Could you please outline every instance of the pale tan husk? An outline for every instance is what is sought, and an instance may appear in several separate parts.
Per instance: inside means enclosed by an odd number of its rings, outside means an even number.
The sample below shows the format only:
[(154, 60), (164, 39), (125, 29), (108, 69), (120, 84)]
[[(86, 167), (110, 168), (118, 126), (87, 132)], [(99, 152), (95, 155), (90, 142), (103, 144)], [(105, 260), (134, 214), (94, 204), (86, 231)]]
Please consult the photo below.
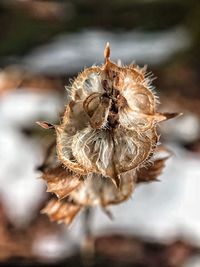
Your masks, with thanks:
[[(56, 132), (56, 152), (52, 157), (52, 163), (44, 164), (42, 177), (47, 183), (48, 191), (54, 193), (60, 200), (53, 200), (43, 211), (53, 220), (70, 224), (77, 213), (85, 206), (100, 205), (104, 207), (111, 204), (117, 204), (128, 199), (133, 192), (137, 183), (142, 182), (154, 181), (163, 169), (166, 158), (152, 159), (157, 150), (158, 138), (156, 127), (159, 122), (166, 120), (177, 115), (176, 113), (170, 114), (162, 114), (157, 112), (158, 99), (153, 90), (145, 69), (142, 69), (135, 65), (121, 67), (109, 60), (110, 48), (106, 45), (105, 54), (105, 64), (101, 66), (88, 68), (81, 72), (68, 89), (70, 93), (70, 99), (68, 103), (60, 125), (54, 126), (45, 122), (38, 123), (44, 128), (54, 128)], [(55, 154), (59, 161), (55, 167)]]

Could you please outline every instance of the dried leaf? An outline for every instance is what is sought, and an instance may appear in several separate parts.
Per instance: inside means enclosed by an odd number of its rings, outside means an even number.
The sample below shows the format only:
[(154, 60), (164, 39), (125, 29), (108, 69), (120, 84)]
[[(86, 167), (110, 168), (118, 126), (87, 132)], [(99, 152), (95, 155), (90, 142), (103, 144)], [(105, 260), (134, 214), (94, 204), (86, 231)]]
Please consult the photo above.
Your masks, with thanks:
[(81, 206), (76, 205), (63, 200), (64, 201), (55, 200), (57, 199), (51, 199), (46, 206), (41, 212), (41, 213), (46, 214), (48, 215), (51, 220), (51, 221), (55, 221), (59, 223), (64, 223), (68, 225), (70, 225), (75, 217), (81, 209)]
[(59, 199), (65, 198), (67, 196), (71, 193), (71, 191), (75, 190), (81, 183), (82, 182), (78, 176), (66, 169), (61, 166), (63, 165), (58, 165), (58, 166), (43, 173), (42, 177), (47, 183), (47, 192), (51, 192), (56, 194)]

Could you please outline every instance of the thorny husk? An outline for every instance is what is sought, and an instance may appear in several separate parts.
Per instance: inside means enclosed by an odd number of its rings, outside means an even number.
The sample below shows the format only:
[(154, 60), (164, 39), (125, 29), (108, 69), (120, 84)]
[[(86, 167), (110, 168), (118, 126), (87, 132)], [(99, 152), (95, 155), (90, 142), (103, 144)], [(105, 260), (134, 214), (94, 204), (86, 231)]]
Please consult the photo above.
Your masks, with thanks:
[(128, 199), (134, 191), (136, 184), (144, 182), (156, 181), (162, 170), (168, 157), (161, 155), (168, 150), (158, 146), (159, 137), (156, 128), (158, 123), (177, 116), (177, 113), (157, 113), (158, 99), (151, 84), (152, 79), (146, 72), (146, 67), (140, 68), (136, 65), (123, 66), (110, 62), (110, 49), (108, 43), (104, 51), (105, 63), (101, 66), (95, 66), (85, 69), (73, 82), (67, 89), (70, 95), (68, 103), (60, 125), (55, 125), (45, 122), (38, 122), (39, 125), (46, 129), (54, 129), (56, 133), (56, 141), (40, 169), (43, 171), (42, 177), (47, 183), (47, 191), (55, 194), (58, 199), (52, 199), (43, 210), (53, 221), (63, 222), (69, 225), (84, 206), (100, 205), (104, 208), (111, 204), (117, 204)]

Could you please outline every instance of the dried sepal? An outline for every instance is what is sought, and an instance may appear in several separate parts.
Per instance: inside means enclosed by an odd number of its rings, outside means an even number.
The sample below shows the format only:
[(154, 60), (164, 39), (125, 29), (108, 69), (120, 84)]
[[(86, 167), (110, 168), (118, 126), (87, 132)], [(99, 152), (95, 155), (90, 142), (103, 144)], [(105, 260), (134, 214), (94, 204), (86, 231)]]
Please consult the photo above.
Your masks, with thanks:
[(63, 200), (59, 200), (53, 199), (49, 201), (46, 206), (41, 212), (43, 214), (44, 214), (48, 215), (51, 221), (55, 221), (59, 223), (66, 223), (64, 224), (70, 225), (75, 217), (81, 209), (81, 206), (74, 204)]
[(99, 205), (103, 207), (113, 204), (117, 204), (126, 200), (130, 197), (133, 192), (135, 188), (136, 183), (136, 179), (135, 172), (131, 171), (124, 174), (120, 175), (120, 183), (118, 189), (110, 179), (105, 177), (99, 174), (88, 174), (83, 183), (75, 190), (71, 192), (70, 197), (77, 203), (84, 206), (90, 205), (92, 206)]
[(105, 127), (107, 122), (108, 117), (111, 104), (111, 99), (106, 98), (108, 97), (100, 96), (99, 94), (97, 95), (94, 93), (97, 96), (93, 96), (93, 94), (87, 98), (86, 99), (83, 104), (83, 107), (85, 111), (88, 115), (90, 124), (93, 129), (99, 129)]
[(82, 183), (81, 178), (74, 173), (73, 173), (66, 169), (61, 165), (59, 165), (54, 168), (44, 172), (42, 175), (42, 177), (47, 183), (47, 192), (55, 193), (58, 198), (61, 199), (66, 197)]
[(57, 154), (58, 158), (62, 163), (65, 166), (69, 169), (74, 172), (82, 175), (86, 174), (86, 170), (76, 161), (72, 153), (72, 152), (71, 148), (73, 139), (72, 138), (62, 127), (58, 127), (56, 128), (57, 140)]
[(157, 157), (151, 159), (151, 164), (150, 162), (148, 166), (145, 166), (141, 168), (137, 171), (137, 183), (146, 182), (158, 181), (158, 176), (160, 176), (165, 166), (167, 158), (168, 160), (171, 155), (171, 152), (165, 148), (163, 147), (160, 148), (157, 148), (157, 149), (155, 153), (156, 156), (156, 152), (158, 153)]
[(156, 121), (159, 122), (165, 121), (170, 119), (178, 117), (182, 115), (182, 113), (156, 113), (155, 118)]
[[(83, 101), (89, 96), (93, 93), (103, 93), (103, 89), (101, 85), (100, 73), (101, 73), (102, 68), (100, 67), (94, 66), (96, 67), (91, 67), (86, 69), (77, 76), (77, 77), (72, 84), (70, 90), (71, 88), (70, 94), (71, 100), (76, 102), (77, 101)], [(63, 123), (65, 121), (65, 117), (64, 119)]]
[(37, 124), (43, 128), (46, 129), (54, 129), (55, 127), (56, 126), (48, 122), (44, 121), (37, 121), (36, 124)]
[(105, 61), (106, 63), (109, 58), (110, 56), (110, 49), (109, 42), (107, 42), (104, 50), (104, 55)]

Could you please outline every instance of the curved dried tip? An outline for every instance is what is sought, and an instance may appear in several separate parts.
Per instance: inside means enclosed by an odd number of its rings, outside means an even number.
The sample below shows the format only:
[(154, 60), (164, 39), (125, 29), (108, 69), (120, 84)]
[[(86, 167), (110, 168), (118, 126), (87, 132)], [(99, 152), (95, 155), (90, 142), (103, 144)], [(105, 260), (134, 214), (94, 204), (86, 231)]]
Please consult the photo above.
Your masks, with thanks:
[(145, 74), (147, 70), (147, 66), (148, 67), (146, 63), (141, 69), (142, 73)]
[(119, 189), (120, 187), (120, 178), (117, 176), (113, 177), (111, 177), (111, 179), (116, 188)]
[(107, 42), (105, 47), (104, 52), (105, 63), (109, 60), (110, 56), (110, 47), (109, 42)]
[(52, 124), (45, 121), (37, 121), (36, 124), (37, 124), (43, 128), (46, 129), (54, 129), (55, 127), (56, 126)]
[(184, 114), (182, 113), (158, 113), (154, 116), (156, 116), (156, 121), (159, 122), (165, 121), (173, 118), (178, 117)]
[(114, 217), (111, 211), (112, 210), (107, 209), (109, 208), (102, 207), (102, 211), (106, 214), (109, 219), (112, 220), (114, 219)]

